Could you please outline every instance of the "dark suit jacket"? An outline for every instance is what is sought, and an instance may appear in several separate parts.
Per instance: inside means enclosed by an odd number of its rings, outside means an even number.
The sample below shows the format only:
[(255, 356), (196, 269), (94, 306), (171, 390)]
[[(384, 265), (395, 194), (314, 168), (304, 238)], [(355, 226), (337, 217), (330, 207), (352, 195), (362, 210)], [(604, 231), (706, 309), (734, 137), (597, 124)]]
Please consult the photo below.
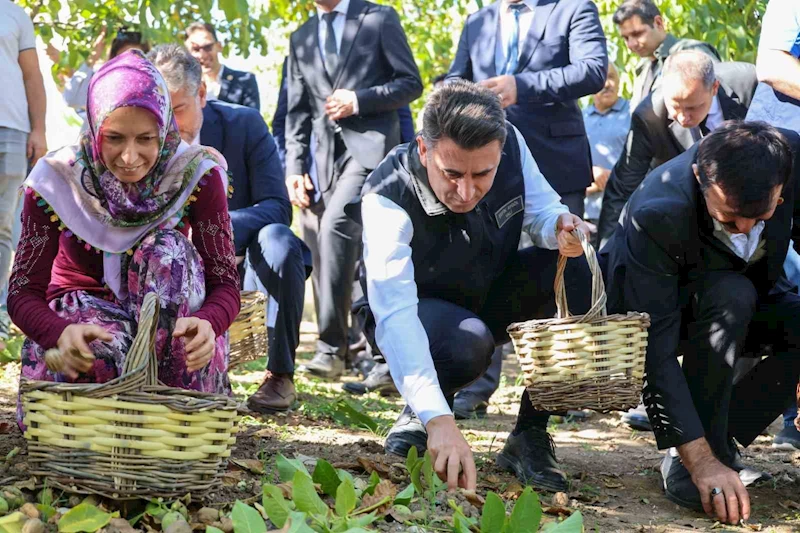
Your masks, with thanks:
[(203, 111), (204, 120), (200, 135), (200, 144), (215, 148), (225, 157), (234, 191), (228, 203), (234, 231), (234, 238), (237, 255), (242, 255), (248, 244), (253, 241), (264, 226), (274, 223), (290, 225), (292, 213), (276, 145), (260, 113), (254, 109), (218, 101), (208, 101)]
[[(603, 244), (615, 229), (624, 204), (649, 171), (682, 153), (692, 146), (695, 142), (692, 132), (670, 118), (660, 89), (657, 89), (641, 102), (632, 115), (631, 126), (624, 149), (612, 171), (606, 186), (598, 228), (599, 239)], [(723, 117), (727, 120), (744, 119), (758, 83), (754, 64), (740, 62), (729, 62), (715, 64), (715, 72), (720, 84), (718, 96)]]
[[(597, 92), (604, 86), (607, 70), (606, 42), (595, 3), (590, 0), (539, 0), (530, 29), (523, 46), (515, 75), (518, 95), (517, 104), (506, 108), (508, 120), (521, 132), (541, 171), (555, 190), (561, 194), (583, 190), (592, 182), (591, 155), (578, 99)], [(495, 55), (499, 21), (499, 0), (469, 16), (463, 29), (454, 61), (446, 79), (461, 78), (477, 82), (496, 76)]]
[[(314, 152), (321, 190), (326, 191), (332, 186), (335, 134), (335, 125), (324, 112), (327, 97), (339, 88), (355, 91), (358, 100), (359, 114), (338, 121), (344, 143), (357, 162), (367, 169), (374, 169), (389, 151), (400, 142), (400, 127), (397, 110), (422, 95), (422, 82), (397, 14), (393, 8), (361, 0), (350, 0), (339, 55), (339, 66), (333, 80), (327, 76), (320, 50), (318, 35), (318, 17), (312, 17), (291, 35), (288, 67), (286, 137), (286, 175), (307, 173), (308, 154)], [(315, 148), (308, 145), (312, 128), (317, 141)]]
[(218, 99), (224, 102), (246, 106), (259, 110), (260, 108), (260, 98), (256, 78), (252, 73), (234, 70), (224, 65), (221, 73), (220, 88)]
[(676, 446), (703, 436), (704, 432), (698, 417), (677, 357), (681, 333), (682, 311), (691, 301), (691, 285), (705, 274), (714, 271), (743, 271), (754, 283), (760, 296), (766, 296), (779, 280), (785, 285), (783, 265), (793, 230), (799, 228), (800, 203), (797, 189), (800, 165), (800, 138), (793, 132), (782, 130), (795, 149), (795, 176), (783, 192), (784, 203), (778, 206), (772, 218), (767, 221), (762, 234), (766, 240), (766, 256), (749, 267), (713, 235), (713, 222), (691, 167), (696, 159), (697, 145), (651, 172), (633, 194), (625, 208), (619, 227), (601, 254), (607, 281), (608, 306), (610, 312), (636, 311), (649, 313), (651, 318), (647, 351), (645, 396), (657, 398), (669, 423), (655, 427), (659, 449)]
[[(282, 64), (281, 78), (278, 101), (272, 120), (272, 130), (273, 136), (278, 147), (278, 152), (284, 171), (286, 167), (286, 152), (285, 139), (287, 108), (288, 97), (287, 92), (286, 74), (288, 58)], [(398, 118), (400, 123), (401, 135), (401, 144), (411, 142), (416, 133), (411, 110), (409, 106), (405, 105), (397, 110)]]

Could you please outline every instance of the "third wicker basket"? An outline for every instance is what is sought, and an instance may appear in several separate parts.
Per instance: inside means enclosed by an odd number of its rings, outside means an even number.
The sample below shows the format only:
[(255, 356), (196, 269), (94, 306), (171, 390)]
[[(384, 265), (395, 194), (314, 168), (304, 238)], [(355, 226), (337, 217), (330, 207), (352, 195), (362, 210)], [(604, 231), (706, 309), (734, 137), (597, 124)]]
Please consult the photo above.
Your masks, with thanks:
[(241, 309), (229, 331), (230, 349), (229, 370), (244, 363), (258, 359), (267, 355), (268, 339), (266, 321), (266, 304), (267, 296), (259, 291), (241, 291)]
[(548, 411), (566, 411), (570, 409), (592, 409), (602, 412), (625, 410), (638, 404), (643, 380), (649, 316), (645, 313), (629, 312), (625, 314), (607, 315), (605, 287), (594, 250), (581, 231), (575, 231), (576, 235), (580, 238), (592, 276), (592, 307), (585, 315), (572, 316), (568, 308), (564, 283), (564, 275), (567, 259), (563, 255), (559, 257), (555, 283), (557, 317), (512, 324), (508, 329), (520, 362), (529, 396), (535, 408)]

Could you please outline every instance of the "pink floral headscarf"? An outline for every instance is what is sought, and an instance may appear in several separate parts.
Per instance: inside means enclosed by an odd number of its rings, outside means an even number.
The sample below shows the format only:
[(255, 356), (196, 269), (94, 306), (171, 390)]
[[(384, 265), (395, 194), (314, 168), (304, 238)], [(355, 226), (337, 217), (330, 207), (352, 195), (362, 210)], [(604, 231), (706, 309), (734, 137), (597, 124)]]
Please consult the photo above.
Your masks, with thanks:
[[(149, 233), (157, 228), (172, 229), (178, 225), (191, 195), (203, 176), (214, 170), (227, 190), (228, 184), (225, 160), (215, 149), (201, 146), (191, 146), (181, 140), (173, 115), (167, 86), (159, 72), (140, 51), (133, 49), (108, 62), (96, 72), (89, 86), (88, 107), (89, 129), (82, 136), (78, 145), (65, 147), (48, 154), (37, 163), (24, 184), (38, 193), (53, 211), (60, 225), (90, 246), (103, 253), (104, 278), (111, 289), (120, 300), (126, 296), (123, 278), (124, 263), (121, 258)], [(140, 107), (153, 113), (158, 123), (161, 152), (155, 165), (140, 182), (132, 184), (122, 183), (108, 170), (101, 158), (102, 126), (108, 115), (116, 109), (127, 106)]]

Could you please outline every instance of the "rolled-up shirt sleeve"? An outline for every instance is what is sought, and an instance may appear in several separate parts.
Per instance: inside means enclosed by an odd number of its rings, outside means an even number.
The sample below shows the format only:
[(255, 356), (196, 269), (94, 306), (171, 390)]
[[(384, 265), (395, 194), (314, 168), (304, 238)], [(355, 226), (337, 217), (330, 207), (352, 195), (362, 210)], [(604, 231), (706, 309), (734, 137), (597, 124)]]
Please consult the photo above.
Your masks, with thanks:
[(366, 270), (368, 302), (376, 323), (376, 343), (388, 363), (393, 380), (402, 396), (424, 424), (435, 417), (452, 414), (440, 387), (426, 332), (418, 316), (418, 297), (410, 244), (413, 236), (413, 226), (410, 217), (399, 205), (375, 193), (363, 196), (361, 206), (363, 226), (364, 262)]
[(560, 197), (551, 186), (541, 172), (528, 147), (522, 134), (514, 126), (514, 131), (518, 143), (521, 156), (525, 193), (525, 200), (523, 222), (523, 229), (531, 238), (535, 246), (547, 249), (558, 249), (556, 229), (557, 221), (560, 215), (569, 212), (567, 207), (561, 203)]

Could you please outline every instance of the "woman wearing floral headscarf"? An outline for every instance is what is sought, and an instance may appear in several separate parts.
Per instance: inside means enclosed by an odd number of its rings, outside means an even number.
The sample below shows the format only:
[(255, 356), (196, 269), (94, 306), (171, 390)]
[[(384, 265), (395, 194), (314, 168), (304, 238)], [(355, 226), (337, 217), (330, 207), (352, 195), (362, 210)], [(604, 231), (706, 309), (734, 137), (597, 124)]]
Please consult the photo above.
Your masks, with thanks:
[(12, 319), (28, 337), (23, 347), (21, 379), (80, 382), (105, 382), (118, 376), (136, 330), (140, 306), (146, 293), (157, 292), (161, 303), (156, 344), (160, 380), (169, 386), (226, 394), (231, 391), (227, 376), (228, 348), (226, 332), (239, 310), (239, 287), (226, 194), (228, 185), (222, 157), (209, 149), (182, 143), (174, 120), (167, 86), (158, 72), (137, 49), (107, 62), (92, 79), (87, 106), (89, 127), (78, 145), (54, 152), (40, 160), (26, 181), (22, 219), (23, 229), (10, 282), (8, 306)]

